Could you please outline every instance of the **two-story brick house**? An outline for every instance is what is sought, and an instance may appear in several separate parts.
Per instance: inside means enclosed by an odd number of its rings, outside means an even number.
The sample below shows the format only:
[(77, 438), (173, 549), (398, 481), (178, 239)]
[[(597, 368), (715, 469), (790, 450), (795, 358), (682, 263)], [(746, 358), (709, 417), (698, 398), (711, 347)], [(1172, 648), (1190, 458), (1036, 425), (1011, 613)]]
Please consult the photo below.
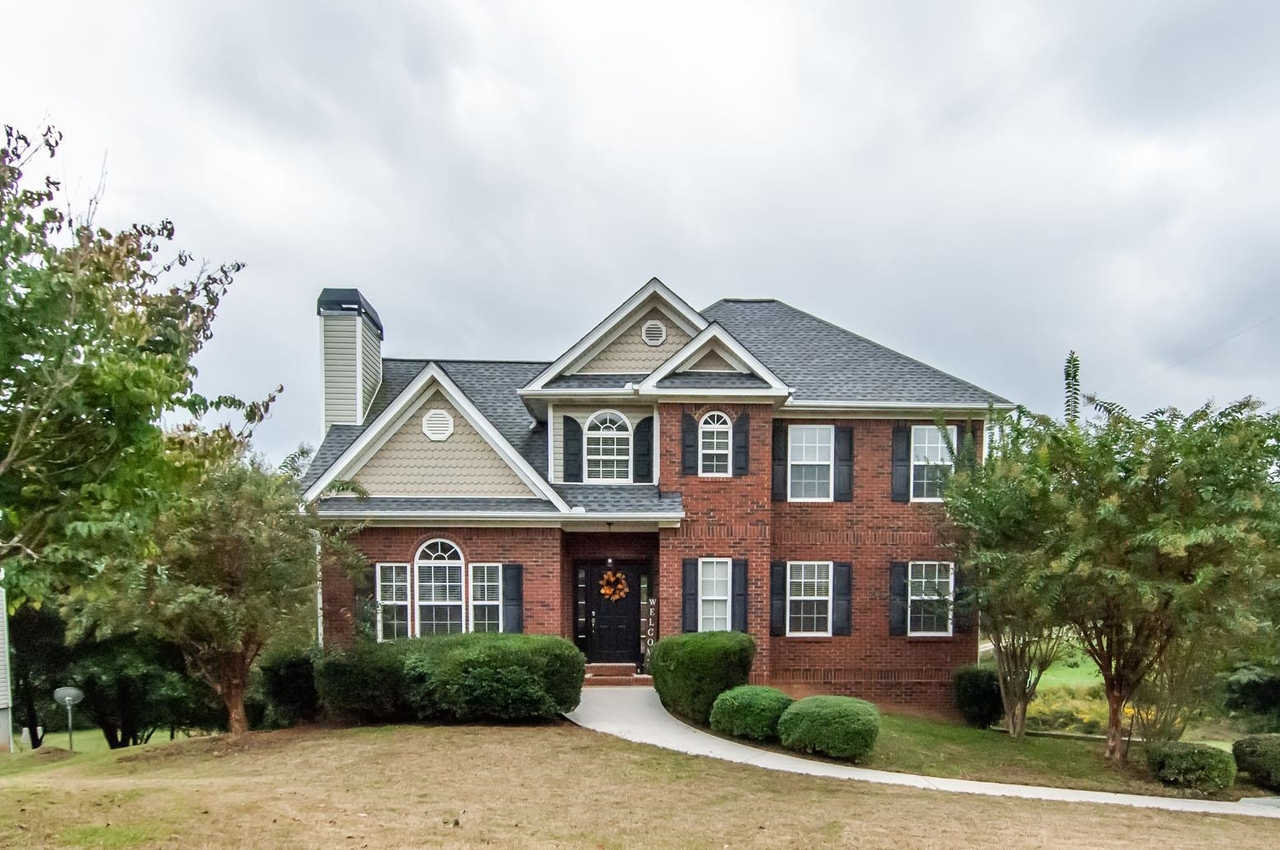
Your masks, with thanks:
[[(975, 660), (977, 635), (951, 607), (957, 571), (940, 538), (939, 477), (951, 458), (935, 422), (942, 415), (952, 432), (980, 439), (988, 410), (1009, 407), (1007, 400), (775, 300), (722, 300), (699, 312), (654, 278), (552, 363), (382, 359), (383, 324), (359, 291), (326, 289), (320, 297), (325, 436), (303, 481), (322, 518), (363, 522), (357, 541), (370, 560), (368, 575), (354, 578), (336, 569), (323, 570), (320, 616), (327, 646), (351, 642), (363, 610), (377, 639), (474, 630), (502, 630), (557, 634), (576, 641), (592, 663), (639, 663), (654, 638), (686, 630), (748, 630), (759, 644), (752, 680), (794, 690), (850, 693), (887, 703), (941, 706), (954, 668)], [(369, 496), (324, 495), (335, 480), (356, 481)]]

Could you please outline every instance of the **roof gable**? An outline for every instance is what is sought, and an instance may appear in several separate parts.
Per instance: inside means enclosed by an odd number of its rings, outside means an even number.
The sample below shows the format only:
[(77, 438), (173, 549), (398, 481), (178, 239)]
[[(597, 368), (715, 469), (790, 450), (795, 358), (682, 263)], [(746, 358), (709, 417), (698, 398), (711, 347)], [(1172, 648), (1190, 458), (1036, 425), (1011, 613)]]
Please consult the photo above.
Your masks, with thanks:
[[(768, 395), (785, 399), (791, 392), (785, 383), (720, 325), (713, 322), (687, 344), (646, 377), (638, 386), (639, 395), (682, 394), (697, 394), (714, 391), (730, 394)], [(730, 368), (726, 370), (702, 371), (692, 368), (701, 364), (711, 355)]]
[[(655, 304), (638, 316), (610, 341), (579, 365), (571, 367), (571, 374), (647, 374), (659, 366), (688, 343), (692, 336), (673, 320), (669, 310)], [(655, 332), (660, 329), (661, 342), (646, 341), (646, 331)]]

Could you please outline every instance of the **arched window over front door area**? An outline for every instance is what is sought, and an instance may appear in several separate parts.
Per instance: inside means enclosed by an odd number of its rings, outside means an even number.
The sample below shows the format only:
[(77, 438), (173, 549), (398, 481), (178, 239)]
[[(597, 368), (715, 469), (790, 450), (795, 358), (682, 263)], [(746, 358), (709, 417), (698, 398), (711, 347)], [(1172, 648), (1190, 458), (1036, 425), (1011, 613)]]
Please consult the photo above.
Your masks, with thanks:
[(585, 436), (586, 481), (602, 482), (629, 482), (631, 478), (631, 428), (625, 417), (615, 411), (601, 411), (593, 416), (588, 423)]

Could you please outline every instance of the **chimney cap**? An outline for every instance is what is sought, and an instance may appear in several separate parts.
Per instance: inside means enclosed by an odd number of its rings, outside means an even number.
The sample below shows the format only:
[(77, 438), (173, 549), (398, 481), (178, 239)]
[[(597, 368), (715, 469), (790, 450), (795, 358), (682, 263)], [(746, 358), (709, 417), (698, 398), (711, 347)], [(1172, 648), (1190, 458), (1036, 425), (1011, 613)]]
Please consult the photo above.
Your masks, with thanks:
[(321, 315), (337, 313), (352, 313), (366, 315), (377, 329), (379, 334), (379, 339), (383, 339), (383, 325), (376, 311), (359, 290), (355, 288), (324, 288), (317, 301), (317, 315)]

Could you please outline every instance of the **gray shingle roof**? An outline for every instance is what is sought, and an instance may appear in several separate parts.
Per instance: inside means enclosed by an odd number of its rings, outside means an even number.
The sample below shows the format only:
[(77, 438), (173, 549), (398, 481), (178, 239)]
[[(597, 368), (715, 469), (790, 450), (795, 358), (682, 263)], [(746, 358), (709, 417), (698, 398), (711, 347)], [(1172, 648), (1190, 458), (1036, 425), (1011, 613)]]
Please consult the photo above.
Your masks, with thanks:
[(622, 389), (629, 383), (637, 384), (644, 380), (646, 374), (575, 374), (558, 376), (545, 384), (546, 389)]
[(745, 389), (768, 388), (770, 384), (764, 379), (752, 374), (721, 372), (684, 372), (671, 374), (657, 381), (656, 386), (660, 388), (729, 389)]
[(357, 515), (372, 511), (383, 512), (422, 512), (485, 513), (500, 512), (505, 513), (558, 512), (553, 502), (541, 499), (455, 498), (373, 497), (362, 499), (343, 496), (323, 499), (317, 504), (319, 508), (327, 512)]
[(971, 405), (984, 408), (988, 403), (1007, 404), (1008, 400), (779, 301), (724, 299), (703, 310), (704, 317), (717, 322), (789, 386), (796, 389), (794, 401), (832, 401), (852, 404)]
[(583, 507), (588, 512), (629, 513), (673, 513), (682, 511), (682, 499), (680, 494), (675, 492), (661, 492), (657, 486), (588, 484), (566, 485), (562, 484), (553, 486), (557, 493), (572, 507)]

